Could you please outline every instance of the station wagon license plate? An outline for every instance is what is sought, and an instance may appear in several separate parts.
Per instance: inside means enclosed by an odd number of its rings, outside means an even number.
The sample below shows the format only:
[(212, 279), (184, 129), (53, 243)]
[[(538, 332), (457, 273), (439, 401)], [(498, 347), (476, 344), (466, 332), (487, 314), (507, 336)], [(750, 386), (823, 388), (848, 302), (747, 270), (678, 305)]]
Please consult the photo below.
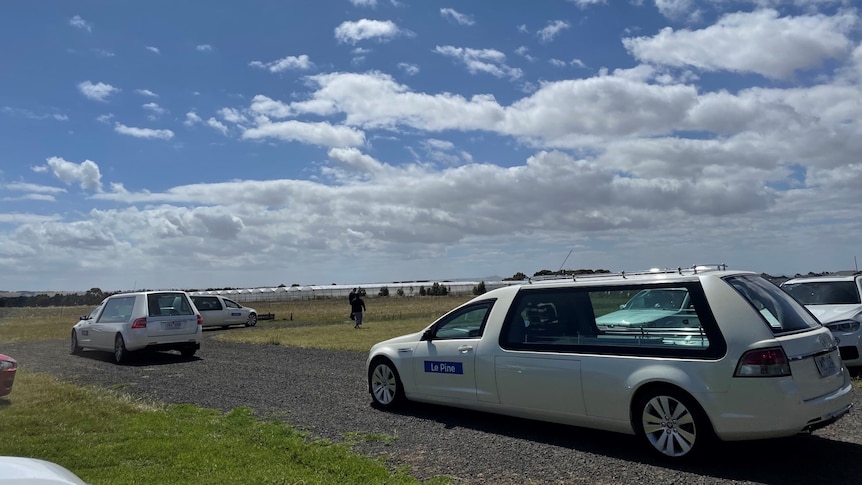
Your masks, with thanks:
[(821, 355), (815, 356), (815, 363), (819, 372), (822, 377), (830, 376), (837, 373), (838, 369), (833, 358), (831, 354), (825, 354)]
[(183, 322), (181, 321), (174, 321), (172, 322), (162, 322), (162, 329), (165, 330), (170, 330), (179, 329), (183, 327)]

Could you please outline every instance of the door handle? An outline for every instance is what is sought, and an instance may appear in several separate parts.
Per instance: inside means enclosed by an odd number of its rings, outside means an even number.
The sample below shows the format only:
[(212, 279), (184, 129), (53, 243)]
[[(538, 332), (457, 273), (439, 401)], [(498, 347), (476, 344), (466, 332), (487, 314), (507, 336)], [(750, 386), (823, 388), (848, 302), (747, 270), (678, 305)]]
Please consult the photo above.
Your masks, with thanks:
[(458, 351), (463, 354), (465, 354), (473, 350), (473, 347), (469, 345), (463, 345), (459, 347), (458, 346)]

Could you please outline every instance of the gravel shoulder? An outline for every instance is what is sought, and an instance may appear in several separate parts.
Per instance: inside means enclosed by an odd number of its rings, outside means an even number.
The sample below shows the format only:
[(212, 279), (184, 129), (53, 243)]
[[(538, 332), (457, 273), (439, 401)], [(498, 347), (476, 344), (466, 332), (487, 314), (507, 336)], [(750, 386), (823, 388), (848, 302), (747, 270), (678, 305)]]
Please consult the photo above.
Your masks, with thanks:
[[(174, 353), (158, 353), (137, 357), (130, 365), (114, 366), (108, 353), (87, 351), (81, 356), (69, 355), (66, 340), (2, 344), (1, 351), (15, 357), (24, 370), (54, 375), (73, 383), (122, 389), (132, 395), (169, 403), (188, 403), (224, 411), (245, 405), (261, 415), (276, 417), (315, 436), (342, 442), (348, 433), (382, 434), (393, 438), (387, 442), (359, 440), (354, 449), (370, 456), (387, 458), (391, 466), (408, 465), (414, 476), (423, 479), (445, 474), (464, 484), (550, 483), (759, 483), (772, 484), (857, 483), (862, 475), (862, 419), (858, 408), (834, 425), (809, 435), (779, 440), (720, 444), (708, 457), (682, 465), (669, 465), (648, 456), (634, 437), (429, 405), (413, 404), (396, 413), (374, 409), (365, 384), (365, 354), (221, 342), (212, 338), (224, 330), (206, 331), (202, 349), (194, 358), (185, 359)], [(255, 329), (233, 328), (225, 331), (251, 331)]]

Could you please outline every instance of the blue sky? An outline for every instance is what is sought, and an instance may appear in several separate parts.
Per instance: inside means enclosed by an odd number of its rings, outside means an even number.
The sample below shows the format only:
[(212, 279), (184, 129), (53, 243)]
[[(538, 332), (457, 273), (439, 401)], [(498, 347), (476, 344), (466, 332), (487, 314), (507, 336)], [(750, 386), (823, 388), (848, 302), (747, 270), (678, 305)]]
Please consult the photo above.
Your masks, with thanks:
[(240, 287), (475, 278), (559, 268), (571, 250), (565, 267), (631, 271), (711, 262), (775, 274), (852, 269), (862, 241), (862, 25), (858, 3), (848, 0), (542, 0), (534, 2), (339, 0), (312, 2), (272, 1), (238, 2), (7, 1), (0, 8), (0, 226), (0, 290), (55, 290)]

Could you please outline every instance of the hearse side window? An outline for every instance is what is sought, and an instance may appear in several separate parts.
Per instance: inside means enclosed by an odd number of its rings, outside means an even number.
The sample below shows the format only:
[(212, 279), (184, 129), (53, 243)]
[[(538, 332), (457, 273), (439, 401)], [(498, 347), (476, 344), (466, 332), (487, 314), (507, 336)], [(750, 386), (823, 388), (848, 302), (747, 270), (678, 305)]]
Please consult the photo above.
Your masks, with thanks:
[(698, 282), (670, 285), (663, 283), (651, 285), (544, 289), (522, 291), (514, 301), (501, 332), (500, 345), (507, 350), (523, 350), (657, 356), (717, 357), (724, 354), (725, 345)]
[(482, 335), (488, 314), (493, 305), (494, 300), (488, 300), (463, 308), (458, 309), (443, 317), (438, 322), (431, 330), (434, 339), (451, 339), (478, 338)]
[(764, 278), (754, 275), (728, 277), (724, 280), (739, 293), (758, 311), (775, 335), (779, 335), (819, 327), (820, 323), (801, 306), (794, 298), (778, 287)]
[(135, 302), (135, 296), (129, 296), (125, 297), (116, 297), (108, 299), (105, 303), (105, 308), (99, 319), (99, 323), (114, 323), (125, 322), (130, 318)]

